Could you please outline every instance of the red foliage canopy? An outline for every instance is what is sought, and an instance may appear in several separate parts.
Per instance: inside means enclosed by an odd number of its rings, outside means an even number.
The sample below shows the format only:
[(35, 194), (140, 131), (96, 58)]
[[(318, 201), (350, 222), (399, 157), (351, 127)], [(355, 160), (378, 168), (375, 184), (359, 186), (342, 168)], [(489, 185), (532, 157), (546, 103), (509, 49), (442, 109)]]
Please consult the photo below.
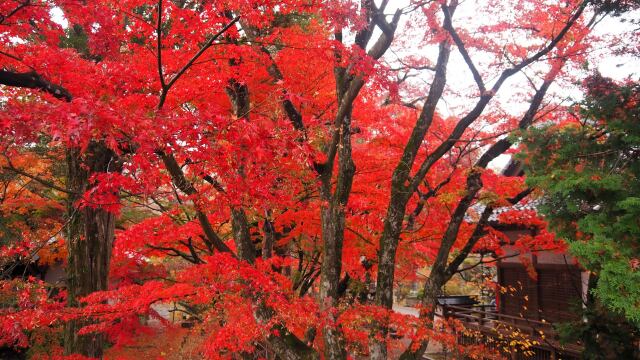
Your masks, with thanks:
[[(477, 230), (480, 206), (504, 207), (524, 189), (521, 178), (506, 177), (477, 165), (483, 153), (523, 123), (511, 104), (525, 101), (540, 90), (523, 85), (512, 99), (492, 98), (506, 79), (524, 70), (533, 84), (565, 79), (583, 61), (590, 28), (582, 1), (488, 1), (471, 10), (456, 9), (457, 2), (411, 2), (391, 16), (367, 2), (287, 0), (185, 1), (164, 0), (40, 1), (11, 0), (0, 3), (0, 124), (4, 194), (0, 206), (4, 263), (29, 260), (55, 246), (64, 251), (65, 228), (76, 213), (86, 208), (105, 210), (118, 216), (110, 265), (109, 288), (82, 298), (83, 308), (65, 307), (66, 292), (34, 278), (2, 281), (0, 291), (7, 304), (0, 312), (1, 346), (63, 354), (51, 339), (61, 335), (62, 323), (78, 319), (86, 323), (80, 334), (103, 332), (116, 344), (132, 348), (112, 349), (114, 356), (134, 356), (135, 345), (149, 340), (149, 329), (164, 335), (158, 356), (167, 356), (170, 350), (207, 358), (230, 357), (236, 353), (259, 354), (262, 345), (279, 352), (277, 339), (293, 334), (302, 345), (316, 351), (328, 346), (312, 333), (339, 326), (351, 354), (366, 354), (371, 337), (400, 346), (403, 342), (373, 329), (381, 322), (395, 328), (400, 338), (445, 340), (443, 333), (433, 333), (427, 319), (401, 315), (357, 297), (375, 281), (379, 251), (396, 167), (424, 107), (425, 83), (436, 82), (434, 51), (457, 48), (463, 59), (450, 72), (468, 73), (472, 86), (446, 89), (456, 108), (450, 112), (439, 106), (409, 168), (417, 187), (409, 196), (395, 263), (396, 281), (414, 280), (419, 270), (433, 264), (458, 204), (468, 193), (468, 178), (479, 171), (484, 188), (470, 199), (471, 210), (459, 226), (451, 255), (464, 247)], [(337, 175), (341, 164), (331, 158), (345, 146), (339, 113), (350, 118), (349, 139), (356, 170), (345, 206), (339, 273), (350, 282), (348, 295), (328, 309), (317, 296), (324, 258), (325, 210), (330, 204), (321, 184), (328, 165)], [(91, 171), (83, 192), (64, 215), (64, 201), (70, 195), (63, 160), (73, 155), (84, 161), (94, 155), (96, 143), (114, 154), (104, 171)], [(482, 239), (476, 246), (500, 253), (499, 235), (481, 223)], [(172, 306), (193, 319), (193, 328), (176, 330), (165, 310)], [(544, 233), (522, 241), (523, 248), (557, 248), (554, 237)], [(242, 258), (240, 237), (245, 237), (263, 259)], [(537, 216), (523, 218), (506, 214), (504, 220), (544, 228)], [(483, 104), (460, 136), (447, 140), (474, 109)], [(337, 191), (343, 178), (328, 171), (329, 191)], [(394, 54), (375, 53), (394, 34)], [(552, 107), (538, 104), (536, 121), (552, 114)], [(343, 82), (367, 84), (351, 97)], [(174, 331), (190, 341), (179, 346), (171, 337)], [(417, 174), (428, 159), (435, 159), (421, 179)], [(497, 86), (483, 84), (495, 76)], [(273, 257), (267, 243), (273, 237)]]

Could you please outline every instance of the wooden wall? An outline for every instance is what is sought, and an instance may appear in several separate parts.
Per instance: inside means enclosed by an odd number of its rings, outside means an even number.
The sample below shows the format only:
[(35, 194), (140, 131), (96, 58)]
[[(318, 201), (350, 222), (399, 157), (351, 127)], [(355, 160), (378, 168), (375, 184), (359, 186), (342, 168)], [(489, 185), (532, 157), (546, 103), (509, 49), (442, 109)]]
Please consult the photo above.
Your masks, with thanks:
[(523, 317), (540, 321), (560, 322), (577, 319), (576, 310), (581, 305), (583, 296), (582, 271), (577, 265), (543, 264), (535, 265), (536, 278), (532, 277), (522, 264), (510, 263), (503, 263), (498, 266), (498, 283), (507, 290), (499, 295), (499, 312), (504, 314)]

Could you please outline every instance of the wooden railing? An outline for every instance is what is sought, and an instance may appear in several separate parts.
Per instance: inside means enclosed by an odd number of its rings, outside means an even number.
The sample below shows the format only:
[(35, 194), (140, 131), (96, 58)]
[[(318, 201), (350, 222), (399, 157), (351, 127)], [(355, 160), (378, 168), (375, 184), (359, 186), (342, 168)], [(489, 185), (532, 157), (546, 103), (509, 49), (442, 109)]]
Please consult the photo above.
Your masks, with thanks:
[(534, 348), (549, 354), (549, 356), (539, 357), (535, 356), (527, 357), (517, 357), (524, 359), (558, 359), (559, 354), (563, 354), (563, 359), (574, 356), (578, 356), (582, 352), (583, 347), (577, 344), (573, 344), (561, 345), (557, 338), (557, 334), (552, 325), (548, 322), (540, 321), (521, 317), (497, 313), (495, 305), (478, 305), (468, 306), (442, 305), (442, 315), (446, 318), (453, 318), (462, 322), (466, 328), (477, 331), (485, 336), (507, 338), (516, 334), (525, 336), (534, 342)]
[(544, 333), (555, 334), (553, 327), (549, 322), (539, 321), (522, 317), (514, 316), (498, 313), (496, 309), (495, 305), (476, 305), (469, 307), (450, 305), (443, 305), (443, 313), (444, 317), (452, 317), (460, 320), (466, 323), (474, 323), (481, 326), (488, 326), (494, 328), (502, 326), (516, 327), (519, 330), (530, 335), (538, 335), (541, 331)]

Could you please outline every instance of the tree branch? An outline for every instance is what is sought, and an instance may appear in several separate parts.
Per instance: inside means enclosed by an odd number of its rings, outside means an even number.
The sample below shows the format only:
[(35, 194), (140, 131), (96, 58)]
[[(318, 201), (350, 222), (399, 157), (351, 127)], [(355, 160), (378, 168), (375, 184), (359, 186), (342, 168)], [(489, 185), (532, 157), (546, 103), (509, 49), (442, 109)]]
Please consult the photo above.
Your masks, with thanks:
[[(191, 182), (186, 179), (183, 171), (172, 154), (167, 154), (163, 151), (157, 151), (156, 153), (160, 156), (164, 164), (172, 179), (173, 184), (184, 193), (188, 195), (195, 195), (197, 191)], [(211, 251), (214, 247), (219, 251), (232, 253), (231, 249), (229, 248), (215, 232), (207, 216), (196, 202), (194, 206), (197, 218), (200, 223), (205, 235), (205, 243)]]
[(472, 73), (475, 81), (481, 94), (485, 92), (485, 86), (481, 76), (466, 49), (464, 44), (462, 40), (455, 30), (452, 24), (452, 16), (447, 5), (443, 3), (442, 8), (444, 15), (444, 22), (443, 27), (448, 31), (455, 43), (464, 60)]
[(33, 180), (45, 186), (58, 191), (68, 194), (75, 194), (75, 193), (64, 188), (56, 185), (52, 182), (43, 179), (35, 175), (33, 175), (21, 169), (15, 168), (10, 162), (8, 166), (3, 166), (2, 169), (5, 170), (10, 171)]
[(156, 34), (157, 32), (157, 64), (159, 76), (161, 87), (164, 90), (166, 87), (162, 66), (162, 16), (163, 8), (162, 6), (163, 0), (158, 0), (157, 21)]
[(581, 4), (576, 12), (568, 21), (558, 35), (554, 37), (550, 43), (534, 55), (524, 60), (514, 67), (504, 70), (490, 91), (486, 91), (482, 93), (474, 108), (457, 123), (454, 129), (446, 140), (437, 147), (423, 162), (410, 183), (409, 190), (413, 193), (431, 167), (456, 143), (470, 125), (480, 117), (488, 103), (501, 87), (504, 82), (510, 77), (528, 65), (539, 59), (553, 49), (562, 39), (568, 32), (578, 19), (582, 13), (588, 1), (586, 1)]
[(64, 87), (53, 84), (35, 72), (27, 72), (21, 73), (4, 70), (0, 70), (0, 84), (3, 85), (14, 87), (37, 89), (50, 94), (56, 98), (69, 102), (73, 99), (71, 95)]

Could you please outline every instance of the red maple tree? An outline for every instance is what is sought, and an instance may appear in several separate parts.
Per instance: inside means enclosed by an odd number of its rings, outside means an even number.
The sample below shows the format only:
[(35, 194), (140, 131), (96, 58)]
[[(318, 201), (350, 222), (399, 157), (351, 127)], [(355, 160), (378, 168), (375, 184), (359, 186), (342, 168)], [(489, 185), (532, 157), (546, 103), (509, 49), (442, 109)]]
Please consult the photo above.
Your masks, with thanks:
[[(457, 346), (447, 331), (433, 330), (434, 301), (465, 259), (478, 246), (500, 252), (499, 235), (485, 227), (493, 209), (522, 201), (530, 192), (520, 179), (503, 177), (486, 167), (512, 147), (508, 134), (553, 114), (554, 108), (543, 101), (553, 81), (565, 81), (585, 58), (592, 28), (605, 13), (583, 1), (487, 1), (469, 14), (457, 0), (413, 2), (393, 10), (388, 1), (157, 0), (47, 1), (12, 0), (0, 3), (0, 120), (3, 173), (34, 184), (25, 193), (8, 184), (0, 211), (50, 212), (16, 218), (11, 228), (28, 230), (13, 232), (2, 253), (7, 260), (29, 262), (58, 225), (64, 229), (55, 235), (66, 252), (66, 287), (55, 291), (45, 282), (32, 278), (2, 281), (2, 294), (11, 305), (2, 309), (0, 345), (16, 348), (44, 348), (40, 354), (101, 356), (107, 342), (122, 345), (150, 341), (148, 331), (175, 332), (158, 309), (173, 303), (193, 319), (192, 327), (178, 332), (195, 344), (183, 348), (188, 356), (209, 358), (257, 355), (265, 348), (284, 359), (343, 359), (354, 353), (379, 359), (401, 353), (404, 359), (420, 358), (431, 339)], [(391, 312), (395, 280), (412, 276), (427, 265), (432, 269), (425, 283), (420, 319)], [(512, 78), (522, 83), (521, 95), (508, 101), (525, 104), (522, 114), (509, 114), (498, 92)], [(558, 247), (553, 237), (542, 231), (538, 237), (523, 239), (518, 245), (527, 250)], [(474, 89), (447, 89), (447, 73), (469, 74)], [(442, 106), (448, 98), (464, 100), (458, 111), (445, 116)], [(512, 215), (507, 220), (545, 228), (538, 218)], [(158, 357), (179, 346), (168, 336)], [(453, 56), (461, 57), (453, 69), (449, 64)], [(375, 286), (375, 296), (369, 299), (368, 286)], [(416, 47), (410, 54), (392, 50)], [(64, 350), (51, 338), (63, 338)]]

